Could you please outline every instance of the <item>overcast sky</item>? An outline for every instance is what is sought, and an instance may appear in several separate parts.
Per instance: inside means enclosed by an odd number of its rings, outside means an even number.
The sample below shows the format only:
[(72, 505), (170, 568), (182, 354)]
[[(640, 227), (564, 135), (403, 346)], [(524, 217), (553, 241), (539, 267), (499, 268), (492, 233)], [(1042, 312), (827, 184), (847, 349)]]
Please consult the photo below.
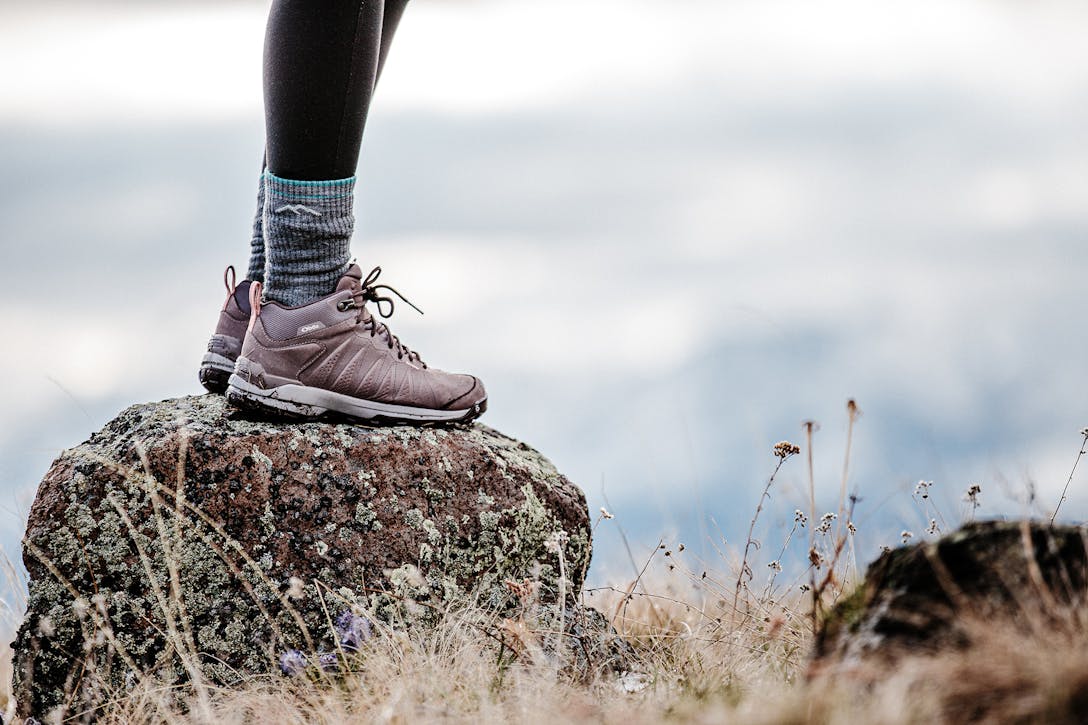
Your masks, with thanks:
[[(474, 371), (487, 381), (492, 403), (484, 422), (536, 445), (587, 491), (594, 510), (608, 500), (640, 546), (672, 532), (694, 539), (708, 515), (733, 539), (742, 535), (778, 439), (799, 437), (803, 418), (822, 421), (816, 452), (824, 506), (835, 505), (847, 397), (862, 406), (852, 483), (863, 493), (864, 552), (895, 538), (901, 528), (925, 528), (908, 494), (917, 479), (935, 480), (951, 520), (968, 483), (982, 482), (989, 514), (1019, 514), (1016, 499), (1032, 481), (1045, 508), (1056, 502), (1088, 419), (1084, 383), (1088, 205), (1088, 11), (1072, 3), (731, 1), (412, 1), (368, 126), (360, 172), (355, 253), (427, 311), (422, 319), (398, 312), (393, 330), (440, 367)], [(6, 548), (13, 550), (36, 484), (52, 459), (131, 403), (200, 391), (194, 373), (221, 299), (221, 271), (228, 262), (243, 268), (261, 147), (260, 57), (266, 5), (257, 3), (135, 3), (56, 6), (33, 3), (0, 8), (0, 68), (0, 117), (0, 315), (19, 352), (0, 359), (6, 401), (0, 412), (0, 491), (10, 512)], [(788, 468), (767, 524), (789, 517), (801, 500), (802, 468)], [(601, 533), (600, 559), (606, 566), (620, 551), (614, 535)], [(1088, 501), (1078, 490), (1066, 513), (1080, 521)]]

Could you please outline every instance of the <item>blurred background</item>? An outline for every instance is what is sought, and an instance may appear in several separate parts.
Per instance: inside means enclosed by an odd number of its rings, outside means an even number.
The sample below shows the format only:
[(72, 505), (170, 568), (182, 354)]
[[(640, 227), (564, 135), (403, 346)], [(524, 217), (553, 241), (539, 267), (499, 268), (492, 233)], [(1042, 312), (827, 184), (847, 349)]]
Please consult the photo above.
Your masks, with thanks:
[[(485, 378), (491, 399), (484, 422), (537, 447), (586, 490), (593, 513), (604, 505), (617, 517), (598, 528), (595, 583), (630, 576), (621, 528), (640, 559), (664, 537), (713, 552), (709, 541), (742, 542), (780, 439), (803, 443), (802, 420), (819, 421), (813, 454), (821, 509), (837, 508), (849, 397), (860, 404), (849, 486), (858, 492), (858, 559), (868, 561), (907, 528), (920, 536), (929, 522), (910, 492), (927, 479), (948, 527), (961, 519), (967, 486), (981, 483), (984, 516), (1049, 513), (1058, 501), (1088, 423), (1085, 391), (1088, 239), (1088, 7), (1074, 2), (795, 0), (413, 0), (401, 26), (368, 126), (359, 173), (355, 254), (426, 311), (423, 318), (400, 306), (392, 328), (430, 362)], [(222, 272), (227, 263), (245, 269), (262, 144), (261, 49), (268, 2), (5, 2), (0, 11), (0, 307), (5, 342), (0, 360), (0, 544), (14, 558), (37, 483), (60, 450), (78, 443), (129, 404), (201, 392), (195, 372), (223, 299)], [(756, 533), (791, 523), (794, 508), (807, 508), (805, 462), (788, 461)], [(1068, 520), (1086, 519), (1088, 481), (1081, 477), (1062, 511)]]

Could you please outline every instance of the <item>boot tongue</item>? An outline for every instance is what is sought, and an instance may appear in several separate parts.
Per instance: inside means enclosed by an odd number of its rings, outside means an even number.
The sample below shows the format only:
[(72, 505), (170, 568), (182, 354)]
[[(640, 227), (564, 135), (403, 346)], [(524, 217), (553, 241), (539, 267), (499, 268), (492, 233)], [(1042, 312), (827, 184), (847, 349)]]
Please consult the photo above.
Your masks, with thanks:
[(350, 290), (356, 290), (360, 287), (362, 278), (361, 268), (356, 264), (352, 264), (340, 280), (336, 290), (338, 292)]

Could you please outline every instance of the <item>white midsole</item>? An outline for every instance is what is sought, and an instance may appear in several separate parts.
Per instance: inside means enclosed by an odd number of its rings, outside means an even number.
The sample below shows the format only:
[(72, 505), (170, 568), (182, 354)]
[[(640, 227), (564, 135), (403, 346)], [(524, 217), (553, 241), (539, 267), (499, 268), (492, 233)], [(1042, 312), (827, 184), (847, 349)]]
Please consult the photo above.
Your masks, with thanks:
[(250, 397), (278, 400), (318, 408), (315, 413), (332, 410), (362, 418), (372, 418), (378, 416), (384, 416), (424, 421), (439, 421), (460, 419), (470, 412), (471, 408), (456, 410), (437, 410), (369, 401), (318, 388), (294, 384), (288, 384), (268, 389), (260, 388), (244, 380), (236, 374), (232, 374), (229, 380), (229, 386)]
[(233, 372), (235, 365), (235, 361), (214, 352), (207, 352), (202, 361), (202, 365), (214, 368), (226, 372)]

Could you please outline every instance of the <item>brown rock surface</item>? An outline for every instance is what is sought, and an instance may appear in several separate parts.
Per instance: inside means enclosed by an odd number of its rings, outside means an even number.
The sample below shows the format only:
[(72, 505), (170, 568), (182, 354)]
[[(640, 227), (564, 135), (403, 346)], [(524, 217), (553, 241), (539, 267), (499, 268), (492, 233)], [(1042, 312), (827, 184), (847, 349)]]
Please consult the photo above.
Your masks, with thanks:
[(1082, 622), (1088, 591), (1088, 565), (1085, 531), (1077, 526), (1051, 526), (1036, 522), (989, 522), (972, 523), (938, 540), (888, 551), (869, 567), (863, 584), (832, 611), (816, 639), (810, 672), (814, 675), (837, 673), (864, 677), (880, 674), (904, 656), (929, 654), (971, 646), (973, 638), (998, 620), (1013, 631), (1029, 632), (1031, 627), (1052, 627), (1071, 622)]
[[(30, 577), (29, 610), (16, 642), (16, 691), (21, 713), (43, 715), (56, 707), (95, 703), (150, 673), (167, 683), (194, 676), (227, 683), (245, 674), (270, 671), (285, 648), (316, 648), (330, 636), (329, 616), (350, 606), (380, 620), (426, 615), (428, 604), (470, 595), (487, 606), (501, 609), (510, 602), (505, 580), (539, 579), (544, 600), (579, 591), (590, 556), (590, 524), (584, 494), (532, 448), (481, 425), (459, 428), (374, 428), (329, 423), (281, 424), (238, 418), (219, 396), (201, 396), (132, 406), (84, 443), (60, 455), (40, 485), (24, 541), (24, 558)], [(558, 550), (546, 544), (558, 532), (567, 580), (560, 583)]]

